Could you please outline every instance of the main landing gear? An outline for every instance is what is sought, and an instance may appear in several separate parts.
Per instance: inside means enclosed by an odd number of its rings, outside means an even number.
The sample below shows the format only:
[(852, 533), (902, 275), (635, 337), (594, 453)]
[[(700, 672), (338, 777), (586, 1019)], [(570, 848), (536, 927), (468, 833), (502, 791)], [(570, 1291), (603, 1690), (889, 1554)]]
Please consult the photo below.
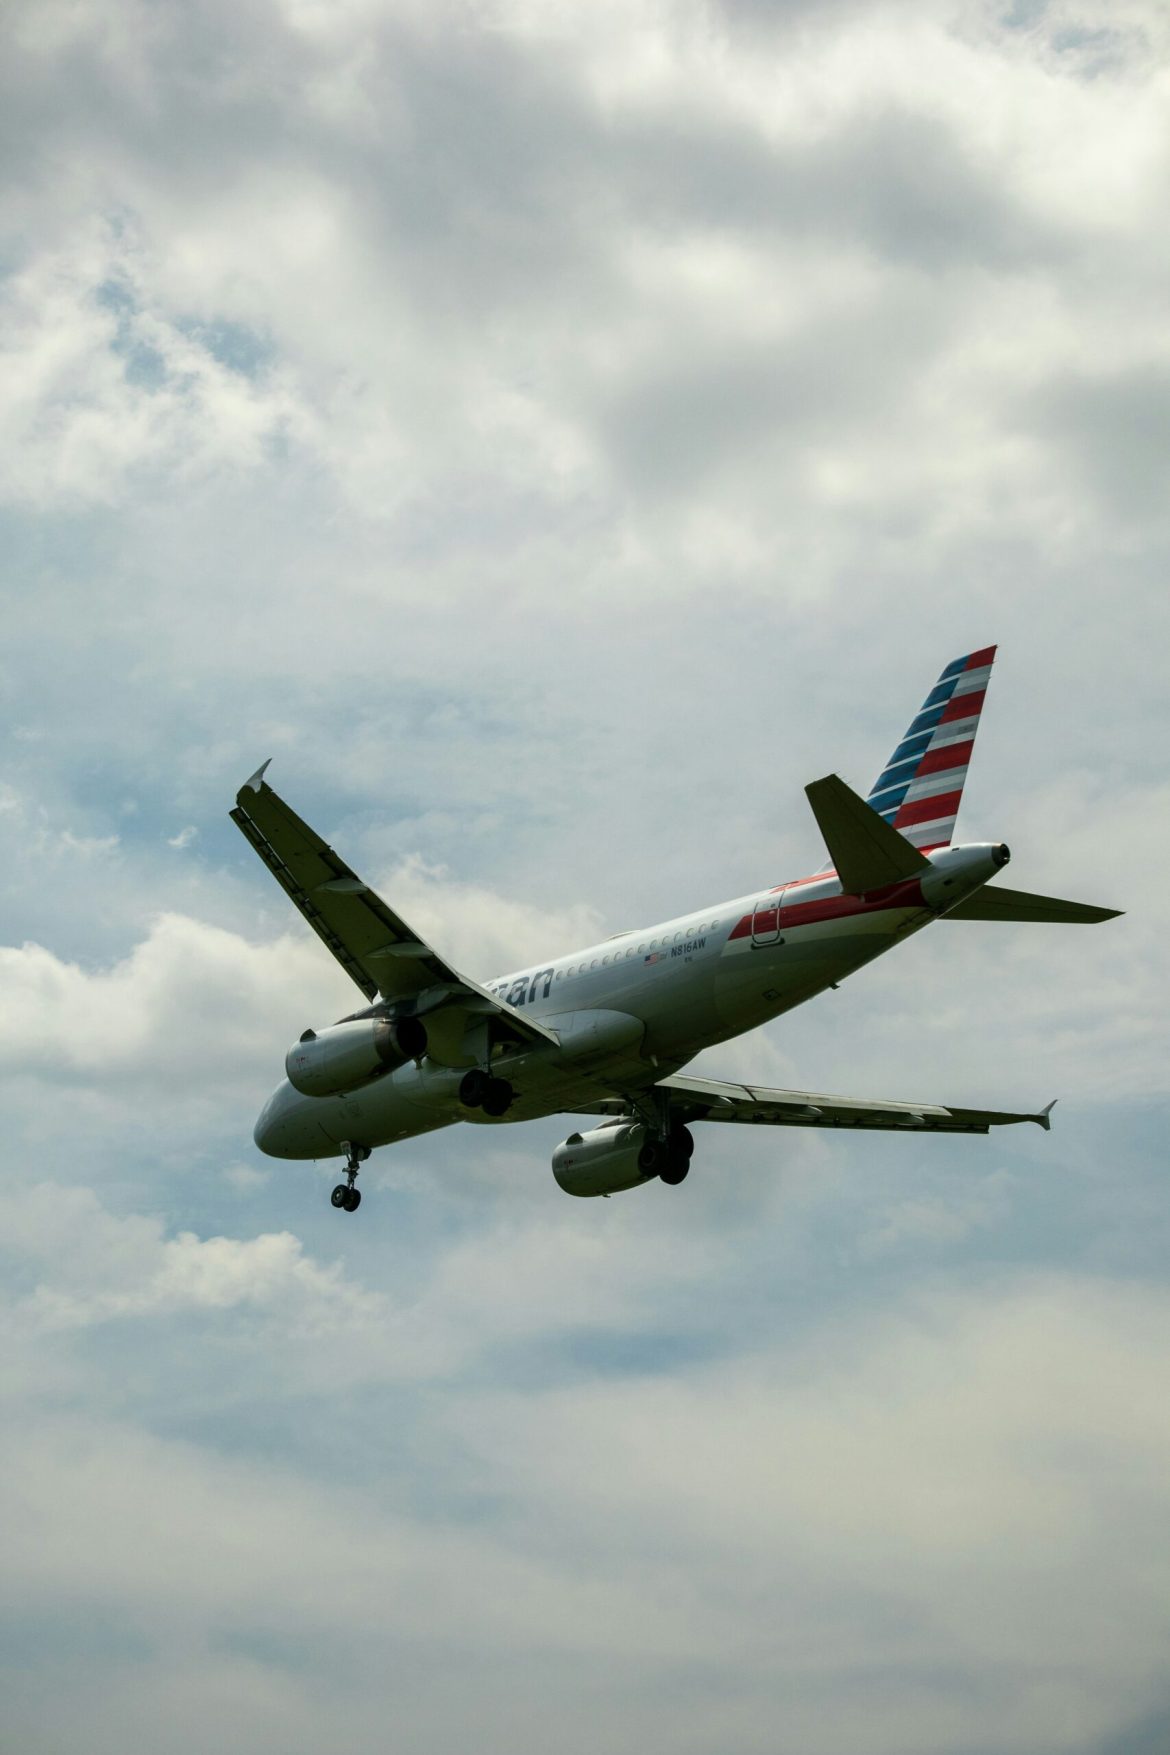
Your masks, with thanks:
[(667, 1135), (647, 1138), (639, 1153), (638, 1164), (648, 1177), (657, 1175), (662, 1182), (673, 1187), (681, 1184), (687, 1176), (694, 1149), (693, 1137), (685, 1126), (675, 1125)]
[(459, 1101), (467, 1108), (482, 1108), (486, 1115), (497, 1118), (504, 1115), (513, 1102), (515, 1093), (511, 1084), (506, 1080), (494, 1077), (480, 1068), (472, 1068), (464, 1075), (459, 1087)]
[(360, 1164), (370, 1157), (370, 1147), (343, 1140), (342, 1145), (346, 1155), (346, 1181), (335, 1186), (331, 1195), (331, 1203), (334, 1207), (351, 1212), (356, 1211), (361, 1201), (361, 1193), (354, 1185)]

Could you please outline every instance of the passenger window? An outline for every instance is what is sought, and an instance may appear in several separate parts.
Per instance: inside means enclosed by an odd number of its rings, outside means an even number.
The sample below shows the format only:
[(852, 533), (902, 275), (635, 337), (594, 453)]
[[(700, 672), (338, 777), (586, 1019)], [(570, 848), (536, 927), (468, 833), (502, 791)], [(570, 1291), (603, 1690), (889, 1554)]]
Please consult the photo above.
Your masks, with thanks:
[(598, 966), (598, 959), (592, 959), (591, 964), (591, 969), (596, 969)]

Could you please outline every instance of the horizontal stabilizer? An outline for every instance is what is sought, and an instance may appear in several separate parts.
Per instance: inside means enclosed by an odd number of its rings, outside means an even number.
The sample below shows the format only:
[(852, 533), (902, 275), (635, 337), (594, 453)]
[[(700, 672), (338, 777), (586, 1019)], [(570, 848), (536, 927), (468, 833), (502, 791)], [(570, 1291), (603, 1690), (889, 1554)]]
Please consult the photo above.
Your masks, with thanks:
[(1122, 911), (996, 887), (987, 887), (957, 904), (944, 918), (950, 919), (1036, 923), (1085, 924), (1102, 922), (1119, 916)]
[(917, 876), (932, 869), (927, 858), (835, 774), (809, 784), (805, 790), (845, 894), (860, 895)]

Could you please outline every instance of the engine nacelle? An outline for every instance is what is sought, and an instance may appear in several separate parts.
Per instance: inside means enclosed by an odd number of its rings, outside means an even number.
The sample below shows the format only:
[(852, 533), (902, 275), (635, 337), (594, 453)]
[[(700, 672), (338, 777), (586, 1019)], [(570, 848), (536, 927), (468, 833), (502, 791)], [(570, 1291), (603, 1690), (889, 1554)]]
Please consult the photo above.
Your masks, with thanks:
[[(624, 1118), (616, 1123), (571, 1135), (555, 1149), (552, 1159), (553, 1174), (560, 1187), (568, 1194), (583, 1197), (607, 1195), (638, 1186), (658, 1174), (659, 1160), (653, 1150), (647, 1151), (647, 1129), (640, 1123)], [(653, 1161), (653, 1169), (643, 1164), (643, 1155)]]
[(394, 1021), (372, 1018), (349, 1020), (319, 1032), (307, 1031), (287, 1053), (285, 1067), (288, 1082), (301, 1094), (320, 1097), (341, 1093), (360, 1087), (426, 1052), (427, 1032), (420, 1019), (409, 1017)]

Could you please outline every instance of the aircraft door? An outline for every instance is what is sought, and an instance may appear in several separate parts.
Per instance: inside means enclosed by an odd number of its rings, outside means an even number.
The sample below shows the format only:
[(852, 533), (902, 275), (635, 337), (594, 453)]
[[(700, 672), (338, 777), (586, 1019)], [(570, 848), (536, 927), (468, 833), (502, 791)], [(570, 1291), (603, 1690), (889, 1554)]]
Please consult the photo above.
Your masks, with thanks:
[(784, 891), (771, 892), (758, 900), (753, 911), (752, 922), (752, 948), (764, 948), (781, 942), (780, 913)]

